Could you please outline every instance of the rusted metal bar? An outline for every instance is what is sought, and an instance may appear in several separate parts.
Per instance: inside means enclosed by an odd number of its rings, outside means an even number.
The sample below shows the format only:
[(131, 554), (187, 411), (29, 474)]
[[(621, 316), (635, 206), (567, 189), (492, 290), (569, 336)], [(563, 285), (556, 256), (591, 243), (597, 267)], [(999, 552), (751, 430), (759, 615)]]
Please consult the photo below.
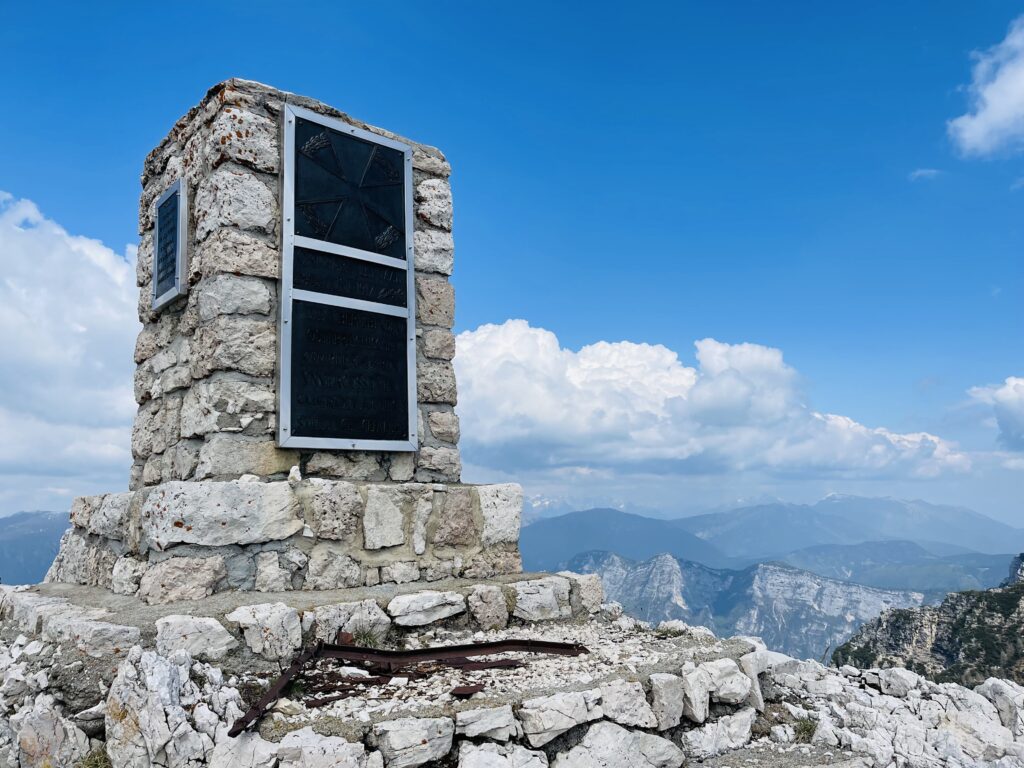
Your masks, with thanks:
[[(583, 645), (547, 641), (510, 639), (489, 642), (396, 651), (367, 648), (346, 644), (325, 644), (321, 642), (303, 651), (255, 704), (230, 727), (228, 735), (235, 738), (267, 713), (288, 686), (313, 659), (329, 659), (362, 662), (373, 670), (385, 672), (372, 678), (338, 678), (337, 683), (353, 686), (377, 684), (394, 676), (395, 672), (414, 665), (433, 662), (441, 665), (464, 670), (478, 670), (521, 666), (522, 662), (515, 659), (472, 660), (476, 657), (508, 653), (532, 653), (576, 656), (590, 652)], [(307, 707), (315, 708), (349, 696), (354, 692), (350, 690), (331, 697), (313, 699), (306, 703)], [(453, 690), (474, 689), (469, 695), (476, 692), (475, 686), (462, 686)], [(350, 640), (348, 633), (339, 635), (339, 639)], [(421, 677), (411, 671), (404, 676)]]

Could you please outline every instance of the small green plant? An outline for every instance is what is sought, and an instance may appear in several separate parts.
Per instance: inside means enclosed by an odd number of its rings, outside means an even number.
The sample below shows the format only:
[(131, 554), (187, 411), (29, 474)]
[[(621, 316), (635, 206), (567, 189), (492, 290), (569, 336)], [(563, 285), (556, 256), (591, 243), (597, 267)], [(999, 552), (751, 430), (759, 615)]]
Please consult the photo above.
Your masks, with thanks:
[(369, 648), (380, 648), (382, 644), (383, 638), (379, 632), (374, 628), (370, 626), (355, 627), (352, 633), (354, 645)]
[(112, 768), (112, 764), (104, 748), (101, 747), (93, 750), (84, 758), (76, 764), (75, 768)]
[(794, 727), (796, 743), (810, 743), (817, 730), (818, 725), (817, 721), (808, 718), (797, 721)]

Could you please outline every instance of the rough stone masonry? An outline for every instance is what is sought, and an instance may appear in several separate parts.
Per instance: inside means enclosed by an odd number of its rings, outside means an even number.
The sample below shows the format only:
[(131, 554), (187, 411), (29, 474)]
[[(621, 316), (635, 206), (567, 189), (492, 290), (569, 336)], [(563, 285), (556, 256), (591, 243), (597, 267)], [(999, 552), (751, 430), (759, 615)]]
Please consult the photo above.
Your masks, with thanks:
[[(134, 391), (139, 405), (132, 434), (133, 463), (128, 492), (77, 499), (72, 507), (72, 524), (46, 580), (100, 586), (155, 602), (192, 599), (225, 590), (313, 590), (458, 577), (479, 578), (519, 572), (518, 536), (522, 494), (516, 485), (461, 485), (454, 354), (452, 200), (448, 180), (451, 168), (439, 150), (412, 142), (414, 204), (416, 369), (419, 448), (415, 453), (281, 449), (276, 443), (279, 282), (281, 267), (281, 118), (287, 102), (385, 137), (398, 137), (354, 120), (327, 105), (249, 81), (229, 80), (211, 89), (146, 158), (141, 181), (138, 270), (140, 332), (136, 343)], [(187, 294), (155, 313), (150, 305), (156, 200), (179, 178), (188, 195)]]

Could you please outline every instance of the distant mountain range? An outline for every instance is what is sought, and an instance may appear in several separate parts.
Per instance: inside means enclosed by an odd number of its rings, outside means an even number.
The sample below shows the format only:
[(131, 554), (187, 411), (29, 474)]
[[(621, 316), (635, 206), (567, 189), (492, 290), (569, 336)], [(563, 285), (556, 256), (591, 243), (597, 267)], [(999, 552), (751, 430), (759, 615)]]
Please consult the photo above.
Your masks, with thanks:
[(57, 552), (60, 538), (69, 525), (67, 513), (45, 512), (22, 512), (0, 518), (0, 583), (9, 584), (37, 583), (41, 581)]
[(707, 626), (721, 636), (740, 634), (761, 636), (769, 647), (800, 658), (824, 659), (852, 635), (859, 626), (887, 609), (921, 606), (925, 596), (918, 592), (875, 589), (831, 579), (777, 563), (758, 564), (740, 570), (716, 569), (663, 554), (638, 563), (607, 552), (590, 552), (575, 557), (567, 564), (572, 571), (600, 574), (608, 598), (620, 602), (631, 615), (656, 623), (670, 618)]

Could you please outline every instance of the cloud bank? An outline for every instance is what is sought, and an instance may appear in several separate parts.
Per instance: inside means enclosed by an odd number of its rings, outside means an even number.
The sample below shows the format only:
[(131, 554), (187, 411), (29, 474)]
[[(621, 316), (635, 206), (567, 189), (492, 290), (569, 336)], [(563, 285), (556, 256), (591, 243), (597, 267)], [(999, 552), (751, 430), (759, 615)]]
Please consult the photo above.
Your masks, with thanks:
[(970, 459), (952, 444), (927, 432), (904, 434), (866, 426), (847, 417), (815, 411), (802, 393), (797, 372), (785, 363), (781, 350), (754, 344), (727, 344), (709, 338), (695, 342), (697, 367), (685, 366), (674, 351), (659, 345), (601, 341), (576, 351), (563, 348), (554, 334), (518, 319), (485, 326), (458, 335), (459, 408), (466, 452), (473, 462), (504, 469), (633, 467), (649, 473), (712, 474), (758, 470), (782, 476), (927, 477), (970, 469)]
[(129, 444), (135, 405), (132, 390), (132, 349), (138, 330), (134, 273), (135, 247), (120, 255), (96, 240), (70, 234), (43, 214), (34, 203), (0, 191), (0, 254), (4, 269), (0, 282), (0, 325), (4, 338), (0, 359), (0, 479), (0, 512), (28, 505), (46, 508), (66, 508), (62, 496), (96, 490), (114, 490), (126, 486), (131, 460)]
[(1024, 451), (1024, 377), (1007, 377), (1002, 384), (972, 388), (969, 392), (970, 396), (977, 401), (992, 407), (999, 431), (999, 440), (1006, 448), (1016, 451)]
[(987, 50), (975, 53), (971, 84), (966, 88), (970, 101), (970, 108), (968, 112), (950, 121), (947, 126), (951, 139), (964, 154), (979, 156), (990, 155), (1001, 150), (1019, 150), (1024, 147), (1024, 15), (1013, 22), (1004, 40)]

